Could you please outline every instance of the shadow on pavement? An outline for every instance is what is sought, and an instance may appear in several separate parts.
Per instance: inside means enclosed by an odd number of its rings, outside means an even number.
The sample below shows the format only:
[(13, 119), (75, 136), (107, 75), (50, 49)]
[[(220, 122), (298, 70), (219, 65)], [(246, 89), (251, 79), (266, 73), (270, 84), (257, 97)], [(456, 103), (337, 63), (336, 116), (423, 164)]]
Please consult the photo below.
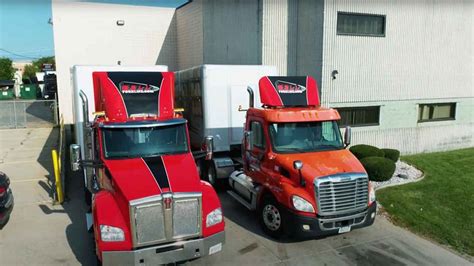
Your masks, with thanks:
[[(65, 201), (62, 205), (62, 209), (58, 210), (49, 208), (47, 205), (39, 205), (40, 209), (46, 214), (59, 213), (63, 213), (67, 214), (71, 222), (66, 228), (65, 232), (68, 243), (76, 258), (82, 265), (96, 265), (94, 250), (94, 246), (91, 233), (87, 231), (86, 214), (89, 208), (85, 203), (83, 189), (84, 187), (82, 175), (78, 172), (74, 172), (70, 171), (68, 154), (66, 152), (66, 159), (62, 167), (66, 168), (65, 189)], [(42, 156), (51, 158), (51, 143), (57, 143), (58, 135), (51, 134), (48, 139), (46, 144), (42, 152)], [(50, 171), (49, 184), (40, 181), (40, 186), (46, 190), (52, 191), (54, 178), (52, 171)], [(37, 161), (49, 170), (51, 167), (52, 162), (51, 160)], [(66, 147), (69, 145), (71, 134), (67, 134)]]
[(49, 101), (24, 101), (17, 104), (23, 105), (25, 111), (24, 115), (24, 119), (26, 124), (25, 126), (31, 127), (35, 127), (42, 126), (44, 127), (56, 124), (55, 123), (55, 114), (54, 110), (55, 106), (54, 100)]
[(222, 205), (224, 216), (236, 224), (253, 233), (269, 240), (280, 243), (293, 243), (311, 240), (323, 239), (327, 237), (311, 238), (299, 238), (297, 239), (290, 236), (283, 237), (279, 239), (272, 238), (265, 234), (262, 229), (259, 223), (258, 218), (258, 213), (255, 211), (250, 211), (245, 207), (239, 203), (234, 199), (225, 191), (219, 191), (218, 194)]

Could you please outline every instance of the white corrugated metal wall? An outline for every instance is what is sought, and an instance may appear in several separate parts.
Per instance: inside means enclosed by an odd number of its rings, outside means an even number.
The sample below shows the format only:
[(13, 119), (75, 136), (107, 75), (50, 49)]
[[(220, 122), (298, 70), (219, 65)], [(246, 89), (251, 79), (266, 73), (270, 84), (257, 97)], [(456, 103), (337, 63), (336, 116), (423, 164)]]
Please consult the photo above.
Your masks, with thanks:
[[(335, 107), (381, 105), (380, 126), (354, 128), (354, 142), (372, 144), (384, 147), (398, 148), (404, 153), (446, 150), (474, 145), (473, 129), (474, 125), (473, 48), (474, 2), (458, 0), (450, 1), (419, 0), (413, 1), (373, 1), (325, 0), (322, 103)], [(336, 34), (337, 11), (386, 15), (386, 37), (377, 37), (345, 36)], [(456, 102), (456, 120), (439, 122), (417, 123), (418, 103)], [(330, 77), (333, 70), (340, 72), (335, 80)]]
[(288, 62), (287, 58), (288, 36), (288, 0), (262, 0), (262, 65), (273, 65), (277, 67), (280, 75), (286, 75)]
[[(324, 101), (333, 103), (369, 101), (461, 97), (474, 97), (472, 84), (473, 70), (473, 51), (472, 28), (474, 24), (473, 13), (474, 2), (458, 0), (448, 1), (421, 0), (389, 1), (372, 1), (326, 0), (325, 9), (324, 58)], [(336, 34), (337, 11), (386, 15), (386, 37), (377, 37), (345, 36)], [(339, 74), (335, 82), (330, 82), (330, 74), (332, 70), (338, 70)]]

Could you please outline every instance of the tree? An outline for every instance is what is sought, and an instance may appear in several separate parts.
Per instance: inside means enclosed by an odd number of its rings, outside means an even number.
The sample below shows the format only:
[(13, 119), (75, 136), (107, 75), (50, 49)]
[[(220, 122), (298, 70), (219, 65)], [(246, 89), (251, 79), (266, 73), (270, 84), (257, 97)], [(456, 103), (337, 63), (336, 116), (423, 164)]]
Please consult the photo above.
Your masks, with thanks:
[(32, 62), (33, 66), (35, 66), (38, 70), (38, 72), (41, 71), (43, 64), (51, 64), (55, 65), (55, 57), (53, 56), (49, 56), (51, 57), (43, 57), (36, 60)]
[(35, 76), (38, 71), (36, 67), (34, 65), (30, 64), (26, 65), (25, 65), (23, 73), (23, 78), (30, 78)]
[(15, 70), (12, 65), (12, 61), (8, 58), (0, 58), (0, 80), (12, 80), (14, 76)]
[(41, 72), (43, 64), (55, 64), (55, 59), (52, 55), (51, 57), (43, 57), (36, 60), (31, 63), (33, 64), (26, 65), (24, 69), (23, 76), (23, 77), (27, 77), (30, 78), (35, 76), (36, 72)]

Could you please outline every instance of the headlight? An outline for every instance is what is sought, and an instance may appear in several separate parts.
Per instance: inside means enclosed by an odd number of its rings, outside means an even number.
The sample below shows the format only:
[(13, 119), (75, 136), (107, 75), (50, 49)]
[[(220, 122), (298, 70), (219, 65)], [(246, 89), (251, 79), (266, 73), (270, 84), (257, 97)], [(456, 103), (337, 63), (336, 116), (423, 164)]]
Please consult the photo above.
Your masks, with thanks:
[(369, 181), (369, 205), (376, 201), (376, 198), (375, 191), (371, 183)]
[(222, 222), (222, 212), (220, 207), (219, 207), (208, 214), (206, 218), (206, 227), (209, 227), (219, 223)]
[(110, 226), (108, 225), (100, 225), (101, 239), (105, 242), (111, 242), (124, 241), (125, 239), (123, 230), (119, 228)]
[(292, 198), (292, 202), (295, 209), (299, 211), (315, 213), (313, 206), (307, 201), (299, 196), (293, 195)]

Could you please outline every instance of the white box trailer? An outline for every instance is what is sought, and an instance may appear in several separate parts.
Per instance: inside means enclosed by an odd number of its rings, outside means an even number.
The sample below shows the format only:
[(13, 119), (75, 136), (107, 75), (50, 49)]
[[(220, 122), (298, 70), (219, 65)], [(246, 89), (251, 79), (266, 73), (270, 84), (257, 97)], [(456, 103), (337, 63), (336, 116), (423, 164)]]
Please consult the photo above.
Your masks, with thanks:
[[(204, 165), (198, 161), (201, 170), (204, 166), (206, 171), (202, 171), (202, 175), (210, 179), (208, 167), (212, 176), (214, 169), (217, 178), (227, 178), (234, 169), (235, 162), (232, 157), (240, 157), (240, 147), (243, 136), (243, 128), (245, 121), (245, 112), (239, 111), (239, 106), (246, 110), (249, 106), (249, 96), (246, 87), (251, 87), (255, 95), (255, 104), (258, 105), (260, 100), (258, 86), (259, 79), (264, 76), (278, 76), (276, 66), (252, 65), (201, 65), (188, 69), (175, 72), (176, 82), (175, 90), (176, 107), (184, 108), (184, 116), (188, 121), (192, 149), (196, 151), (201, 149), (206, 137), (212, 136), (213, 140), (214, 154), (212, 161)], [(235, 156), (231, 155), (232, 151), (237, 149)]]

